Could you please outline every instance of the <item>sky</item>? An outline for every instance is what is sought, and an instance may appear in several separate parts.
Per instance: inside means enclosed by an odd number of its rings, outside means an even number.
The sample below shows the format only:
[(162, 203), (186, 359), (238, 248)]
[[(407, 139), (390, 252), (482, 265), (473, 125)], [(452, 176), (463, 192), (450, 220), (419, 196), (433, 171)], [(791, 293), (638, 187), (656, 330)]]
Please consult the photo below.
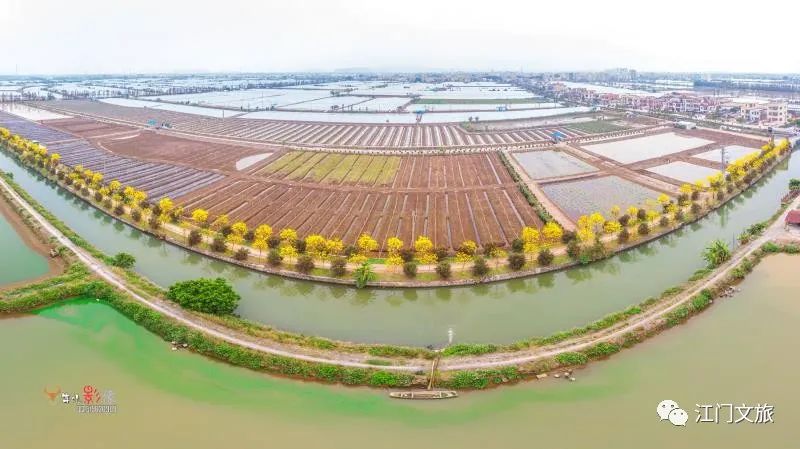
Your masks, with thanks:
[(191, 0), (0, 0), (0, 40), (3, 44), (0, 74), (44, 74), (327, 71), (349, 68), (364, 68), (379, 71), (467, 70), (586, 71), (625, 67), (643, 71), (800, 73), (797, 39), (788, 29), (800, 14), (800, 1), (762, 0), (743, 8), (728, 2), (677, 0), (657, 2), (619, 0), (589, 1), (496, 0), (475, 2), (464, 0), (278, 0)]

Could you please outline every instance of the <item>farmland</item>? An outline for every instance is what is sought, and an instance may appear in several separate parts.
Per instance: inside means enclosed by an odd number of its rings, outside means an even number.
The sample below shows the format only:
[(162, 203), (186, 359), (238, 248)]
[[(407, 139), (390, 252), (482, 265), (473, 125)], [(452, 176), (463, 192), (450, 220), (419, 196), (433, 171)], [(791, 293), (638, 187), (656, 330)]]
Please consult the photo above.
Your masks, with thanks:
[(476, 185), (508, 184), (512, 182), (506, 171), (499, 163), (495, 155), (480, 154), (476, 155), (432, 156), (406, 156), (364, 155), (302, 151), (289, 151), (278, 157), (254, 174), (274, 179), (301, 180), (329, 184), (338, 184), (415, 189), (460, 188)]
[(613, 122), (600, 120), (602, 121), (595, 121), (574, 123), (567, 126), (568, 129), (575, 131), (583, 132), (591, 134), (612, 132), (621, 131), (629, 128)]
[[(731, 162), (751, 153), (761, 151), (757, 148), (752, 148), (739, 145), (731, 145), (725, 147), (726, 158), (727, 162)], [(714, 162), (721, 162), (721, 155), (722, 153), (720, 149), (715, 149), (699, 154), (693, 156), (693, 157)]]
[(552, 177), (556, 177), (597, 171), (597, 168), (581, 160), (562, 151), (546, 150), (541, 151), (521, 152), (513, 153), (513, 157), (516, 158), (531, 179), (540, 179)]
[(115, 179), (126, 185), (130, 185), (146, 192), (150, 198), (155, 199), (165, 196), (181, 196), (222, 179), (223, 175), (178, 165), (148, 162), (133, 158), (122, 157), (98, 148), (86, 140), (50, 127), (0, 113), (0, 126), (27, 138), (37, 140), (46, 146), (52, 152), (60, 154), (62, 163), (70, 166), (81, 165), (94, 171), (101, 171), (108, 180)]
[(671, 162), (671, 163), (649, 168), (648, 171), (686, 183), (693, 183), (698, 180), (704, 180), (709, 176), (714, 175), (720, 171), (708, 167), (697, 165), (682, 161)]
[[(479, 148), (549, 142), (557, 130), (568, 138), (578, 138), (591, 134), (583, 131), (571, 130), (564, 126), (544, 126), (504, 131), (469, 131), (457, 123), (406, 124), (386, 123), (331, 123), (300, 121), (273, 120), (226, 116), (225, 119), (172, 111), (164, 107), (127, 107), (102, 102), (78, 100), (66, 100), (41, 103), (46, 106), (71, 115), (82, 114), (126, 124), (145, 126), (150, 122), (168, 123), (172, 129), (192, 134), (227, 137), (252, 142), (345, 148), (404, 149), (408, 148), (439, 149), (443, 147), (466, 147)], [(281, 111), (260, 111), (252, 114), (281, 114)], [(360, 117), (375, 117), (384, 115), (350, 113)], [(322, 116), (331, 117), (338, 114), (319, 112)], [(167, 105), (178, 107), (183, 105)]]
[(663, 156), (674, 153), (713, 144), (713, 141), (701, 138), (682, 135), (671, 132), (667, 132), (638, 138), (617, 140), (610, 142), (588, 145), (584, 145), (583, 149), (607, 158), (623, 163), (630, 163)]
[(629, 206), (645, 207), (647, 200), (654, 200), (659, 196), (659, 192), (647, 188), (628, 180), (615, 176), (603, 177), (545, 185), (541, 187), (547, 196), (559, 206), (568, 216), (574, 220), (583, 215), (599, 212), (604, 215), (608, 216), (611, 209), (616, 205), (624, 209)]
[(252, 226), (266, 222), (274, 227), (295, 227), (300, 234), (317, 233), (341, 238), (347, 243), (352, 243), (365, 231), (381, 242), (395, 234), (408, 243), (420, 235), (428, 235), (437, 246), (456, 247), (465, 239), (486, 243), (510, 244), (524, 225), (539, 226), (541, 223), (495, 155), (421, 156), (390, 157), (294, 151), (274, 156), (269, 163), (246, 178), (230, 179), (178, 199), (186, 208), (206, 208), (213, 214), (227, 213), (233, 220), (243, 220)]
[(255, 173), (266, 176), (294, 180), (302, 180), (330, 184), (354, 184), (388, 186), (394, 178), (402, 158), (398, 156), (347, 155), (340, 153), (328, 153), (305, 151), (290, 151)]

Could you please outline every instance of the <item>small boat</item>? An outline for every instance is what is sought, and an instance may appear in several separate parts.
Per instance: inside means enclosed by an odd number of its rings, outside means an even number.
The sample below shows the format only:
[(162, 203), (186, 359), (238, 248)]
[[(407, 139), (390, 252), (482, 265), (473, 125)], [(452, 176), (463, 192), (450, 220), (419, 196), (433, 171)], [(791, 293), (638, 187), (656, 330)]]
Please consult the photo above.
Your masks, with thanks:
[(456, 398), (458, 395), (456, 391), (448, 390), (413, 390), (409, 391), (399, 391), (389, 393), (390, 397), (398, 399), (427, 400)]

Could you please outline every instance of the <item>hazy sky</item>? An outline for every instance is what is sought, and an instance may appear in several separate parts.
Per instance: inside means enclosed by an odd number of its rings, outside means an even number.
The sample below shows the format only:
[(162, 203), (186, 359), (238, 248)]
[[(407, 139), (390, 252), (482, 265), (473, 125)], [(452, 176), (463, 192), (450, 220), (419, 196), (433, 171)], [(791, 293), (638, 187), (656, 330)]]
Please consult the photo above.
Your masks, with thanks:
[(800, 72), (797, 38), (791, 30), (800, 15), (800, 1), (761, 0), (743, 5), (732, 2), (711, 2), (703, 0), (636, 1), (618, 0), (590, 1), (484, 0), (479, 2), (442, 0), (294, 0), (264, 1), (242, 0), (189, 1), (179, 0), (0, 0), (0, 41), (3, 49), (0, 74), (168, 72), (179, 71), (304, 71), (359, 67), (380, 70), (423, 70), (427, 69), (548, 71), (557, 70), (593, 70), (620, 67), (659, 71), (711, 71)]

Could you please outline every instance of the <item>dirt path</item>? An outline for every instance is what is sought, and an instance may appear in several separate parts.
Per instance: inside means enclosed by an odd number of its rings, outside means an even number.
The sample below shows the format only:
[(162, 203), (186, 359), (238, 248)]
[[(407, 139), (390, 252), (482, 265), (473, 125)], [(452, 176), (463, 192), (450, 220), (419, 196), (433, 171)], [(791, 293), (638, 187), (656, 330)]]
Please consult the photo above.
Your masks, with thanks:
[(730, 260), (715, 270), (711, 276), (691, 287), (668, 302), (630, 320), (608, 329), (550, 346), (532, 349), (528, 351), (490, 354), (479, 358), (445, 359), (440, 364), (439, 371), (489, 368), (523, 364), (551, 357), (566, 352), (574, 352), (584, 350), (598, 343), (617, 339), (638, 328), (651, 324), (689, 301), (704, 289), (712, 287), (722, 280), (745, 258), (751, 255), (765, 243), (772, 240), (790, 238), (790, 233), (784, 229), (784, 219), (789, 210), (797, 208), (800, 204), (800, 196), (789, 205), (786, 211), (768, 227), (762, 236), (739, 248)]
[[(148, 307), (173, 319), (188, 327), (202, 332), (212, 337), (250, 349), (267, 353), (311, 362), (372, 369), (377, 367), (364, 362), (364, 354), (327, 351), (309, 355), (310, 349), (287, 345), (263, 339), (257, 341), (236, 331), (200, 319), (165, 301), (145, 297), (130, 289), (118, 274), (104, 265), (68, 239), (21, 198), (4, 180), (0, 179), (0, 186), (40, 224), (44, 230), (52, 235), (63, 245), (71, 251), (97, 275)], [(789, 235), (783, 228), (783, 213), (765, 232), (763, 236), (739, 248), (731, 260), (715, 270), (711, 276), (693, 286), (667, 303), (625, 322), (605, 330), (553, 345), (519, 352), (489, 354), (481, 356), (441, 360), (439, 371), (489, 368), (522, 364), (554, 356), (566, 352), (580, 351), (600, 342), (616, 339), (635, 329), (652, 323), (688, 301), (703, 289), (710, 287), (721, 280), (744, 258), (751, 254), (767, 241)], [(410, 360), (401, 365), (382, 366), (380, 369), (410, 372), (423, 371), (428, 368), (428, 364), (419, 360)], [(796, 208), (800, 203), (800, 198), (796, 198), (789, 209)]]
[[(301, 353), (297, 350), (290, 350), (282, 348), (277, 342), (273, 345), (267, 345), (239, 335), (235, 331), (219, 326), (206, 323), (188, 313), (151, 298), (146, 298), (129, 288), (120, 276), (74, 243), (66, 237), (43, 217), (8, 185), (4, 180), (0, 179), (0, 186), (38, 222), (44, 230), (53, 236), (62, 245), (71, 251), (99, 277), (121, 290), (137, 301), (158, 312), (188, 327), (202, 332), (209, 336), (243, 347), (266, 353), (317, 363), (333, 364), (342, 366), (375, 369), (375, 365), (352, 360), (353, 354), (349, 354), (327, 351), (330, 358), (311, 355)], [(427, 364), (415, 364), (413, 365), (397, 365), (380, 367), (382, 369), (413, 372), (427, 369)]]

